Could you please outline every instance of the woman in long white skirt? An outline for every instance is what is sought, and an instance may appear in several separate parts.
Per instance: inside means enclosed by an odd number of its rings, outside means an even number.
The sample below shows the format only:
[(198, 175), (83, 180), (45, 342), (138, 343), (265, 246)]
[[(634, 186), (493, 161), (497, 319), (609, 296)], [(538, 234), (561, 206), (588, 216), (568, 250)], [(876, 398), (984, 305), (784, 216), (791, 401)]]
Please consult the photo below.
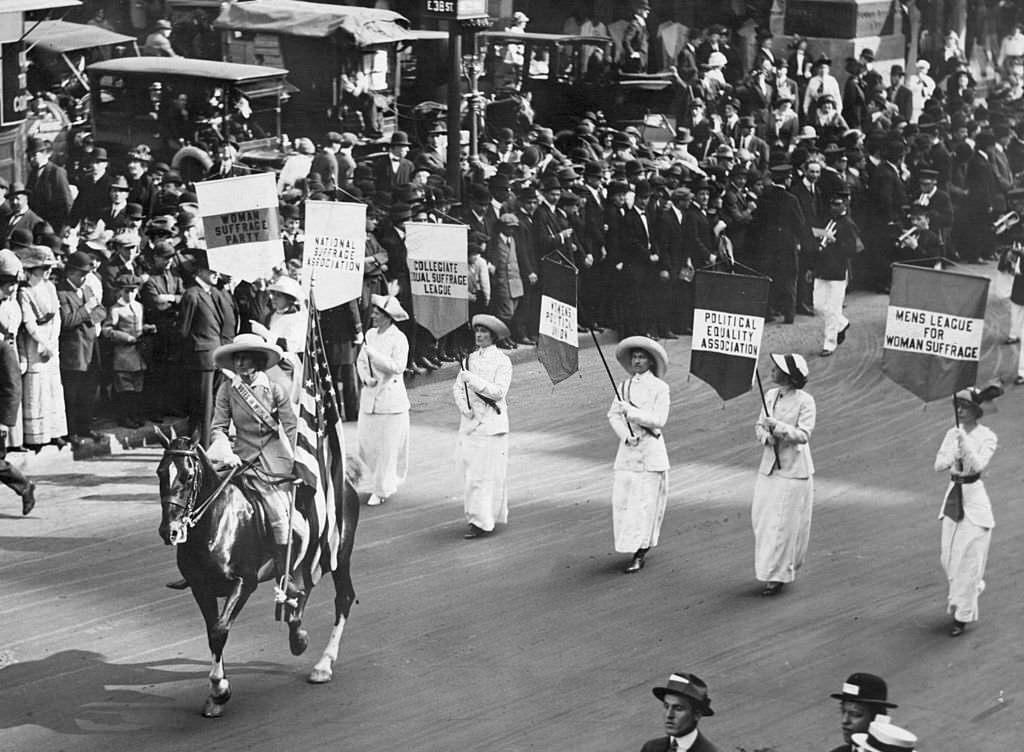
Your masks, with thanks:
[(656, 342), (644, 336), (632, 336), (621, 341), (616, 350), (616, 359), (631, 376), (619, 386), (619, 399), (613, 401), (608, 413), (609, 423), (620, 440), (615, 460), (612, 499), (614, 544), (616, 552), (632, 554), (633, 558), (624, 571), (633, 574), (643, 568), (647, 551), (657, 545), (667, 503), (669, 462), (662, 431), (668, 417), (670, 405), (670, 388), (663, 379), (668, 365), (667, 352)]
[(511, 337), (508, 327), (493, 315), (477, 314), (472, 320), (477, 349), (466, 358), (453, 384), (453, 397), (461, 415), (456, 446), (456, 464), (463, 479), (464, 497), (464, 512), (469, 528), (464, 537), (468, 539), (480, 537), (493, 531), (497, 523), (508, 523), (508, 442), (509, 422), (506, 398), (512, 379), (512, 365), (510, 359), (496, 347), (496, 342)]
[(387, 501), (405, 482), (408, 468), (409, 418), (410, 405), (403, 378), (409, 347), (406, 337), (394, 324), (409, 318), (397, 299), (391, 296), (371, 295), (371, 319), (373, 326), (368, 332), (356, 362), (357, 372), (362, 383), (357, 438), (359, 455), (370, 471), (373, 489), (367, 504), (375, 506)]
[(955, 405), (959, 425), (948, 430), (937, 453), (934, 465), (935, 471), (950, 471), (951, 478), (939, 517), (942, 523), (941, 540), (941, 562), (948, 581), (947, 610), (954, 618), (951, 636), (961, 636), (967, 624), (978, 620), (978, 599), (985, 586), (984, 577), (994, 519), (989, 498), (981, 477), (997, 447), (997, 438), (994, 432), (978, 422), (983, 413), (982, 403), (1003, 392), (1000, 387), (990, 387), (984, 390), (974, 388), (962, 390), (955, 395)]
[(805, 559), (810, 533), (814, 492), (813, 480), (814, 468), (809, 443), (816, 421), (816, 406), (813, 397), (804, 390), (809, 373), (806, 360), (798, 354), (772, 354), (772, 381), (778, 386), (765, 393), (766, 410), (762, 409), (755, 427), (756, 438), (764, 447), (754, 491), (752, 510), (752, 523), (755, 536), (755, 576), (766, 585), (761, 592), (764, 597), (779, 594), (785, 584), (793, 582)]

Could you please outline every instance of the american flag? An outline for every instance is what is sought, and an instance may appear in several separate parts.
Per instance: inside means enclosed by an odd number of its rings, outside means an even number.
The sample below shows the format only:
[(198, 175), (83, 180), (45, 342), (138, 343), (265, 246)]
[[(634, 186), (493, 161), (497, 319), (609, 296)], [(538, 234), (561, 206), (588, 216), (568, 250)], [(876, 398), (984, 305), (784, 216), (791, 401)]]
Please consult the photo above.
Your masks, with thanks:
[(317, 583), (324, 573), (334, 571), (337, 565), (341, 538), (335, 503), (335, 478), (344, 478), (344, 439), (338, 399), (327, 360), (318, 313), (312, 304), (309, 308), (309, 317), (303, 374), (303, 389), (300, 397), (295, 455), (295, 467), (302, 483), (296, 491), (297, 506), (309, 522), (309, 540), (301, 565), (311, 586)]

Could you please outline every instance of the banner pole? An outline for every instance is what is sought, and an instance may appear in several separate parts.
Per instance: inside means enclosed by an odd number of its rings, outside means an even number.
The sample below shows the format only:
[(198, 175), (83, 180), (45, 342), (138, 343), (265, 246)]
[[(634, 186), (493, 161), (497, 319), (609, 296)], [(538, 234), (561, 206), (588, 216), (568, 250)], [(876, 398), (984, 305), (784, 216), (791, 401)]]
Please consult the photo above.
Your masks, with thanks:
[[(614, 379), (600, 345), (597, 339), (596, 334), (592, 328), (588, 328), (610, 381), (617, 401), (621, 401), (617, 386)], [(631, 438), (635, 438), (635, 435), (630, 424), (627, 419), (626, 424)]]
[[(755, 364), (755, 375), (763, 408), (766, 416), (768, 416), (768, 411), (761, 378), (758, 370)], [(777, 444), (773, 444), (773, 448), (775, 457), (774, 469), (781, 469), (781, 463)]]

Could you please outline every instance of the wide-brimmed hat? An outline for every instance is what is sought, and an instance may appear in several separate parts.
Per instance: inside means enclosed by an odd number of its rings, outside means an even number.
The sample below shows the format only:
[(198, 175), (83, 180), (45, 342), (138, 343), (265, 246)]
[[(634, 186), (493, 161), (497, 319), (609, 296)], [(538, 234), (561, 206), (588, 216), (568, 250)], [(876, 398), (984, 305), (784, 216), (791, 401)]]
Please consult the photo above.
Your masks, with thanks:
[(69, 255), (65, 264), (65, 270), (75, 270), (85, 272), (91, 272), (93, 268), (93, 259), (85, 251), (77, 251)]
[(805, 380), (809, 377), (809, 369), (806, 359), (801, 355), (793, 353), (786, 354), (774, 353), (769, 356), (773, 363), (784, 373), (792, 377), (801, 378)]
[(315, 154), (316, 149), (311, 139), (304, 137), (300, 137), (295, 140), (294, 145), (295, 149), (299, 154), (306, 155), (311, 155)]
[(120, 274), (115, 279), (115, 287), (119, 289), (130, 288), (139, 288), (143, 282), (140, 277), (132, 274)]
[(287, 276), (281, 276), (267, 287), (268, 292), (274, 292), (292, 297), (295, 301), (302, 301), (305, 297), (300, 283), (296, 280)]
[(33, 237), (32, 232), (25, 228), (18, 227), (11, 231), (7, 241), (7, 245), (9, 249), (14, 250), (22, 248), (27, 248), (33, 245)]
[(141, 244), (141, 239), (139, 235), (134, 229), (128, 228), (124, 228), (114, 233), (110, 241), (111, 245), (122, 247), (137, 247)]
[(886, 722), (876, 720), (871, 722), (867, 733), (856, 733), (851, 735), (851, 740), (855, 749), (871, 752), (914, 752), (917, 741), (917, 736), (905, 729)]
[(472, 327), (481, 326), (490, 330), (496, 341), (508, 339), (511, 335), (509, 328), (498, 318), (488, 314), (478, 314), (472, 317)]
[[(691, 673), (677, 672), (670, 676), (665, 686), (653, 687), (652, 692), (659, 700), (663, 700), (667, 694), (674, 694), (694, 700), (697, 707), (703, 716), (713, 716), (714, 712), (711, 708), (707, 685), (700, 677)], [(636, 339), (647, 339), (642, 337)]]
[(831, 694), (830, 697), (841, 701), (850, 701), (874, 705), (889, 708), (895, 708), (899, 706), (887, 701), (887, 684), (881, 677), (868, 673), (858, 672), (850, 675), (843, 684), (840, 692)]
[(24, 269), (29, 269), (47, 267), (52, 267), (56, 265), (56, 258), (53, 252), (49, 247), (41, 245), (32, 245), (22, 251), (20, 255), (21, 263)]
[(230, 344), (222, 345), (214, 350), (213, 357), (215, 363), (219, 368), (233, 369), (233, 356), (238, 353), (248, 352), (265, 355), (267, 360), (265, 368), (269, 368), (279, 362), (283, 356), (281, 349), (274, 344), (268, 342), (258, 334), (244, 333), (236, 336)]
[(376, 308), (382, 311), (394, 321), (399, 322), (408, 320), (409, 316), (396, 297), (373, 294), (371, 297), (371, 304)]
[(0, 252), (0, 279), (17, 279), (21, 273), (23, 268), (21, 261), (14, 252), (8, 249), (2, 249)]
[(999, 381), (995, 381), (981, 388), (974, 386), (959, 390), (955, 393), (954, 398), (955, 402), (964, 404), (970, 407), (976, 412), (979, 417), (984, 414), (984, 405), (991, 402), (1005, 392)]
[(643, 336), (630, 336), (619, 342), (616, 348), (615, 357), (623, 368), (627, 371), (631, 371), (631, 363), (632, 351), (638, 349), (645, 351), (654, 362), (651, 369), (654, 375), (660, 378), (665, 375), (668, 365), (668, 355), (662, 346), (650, 338)]

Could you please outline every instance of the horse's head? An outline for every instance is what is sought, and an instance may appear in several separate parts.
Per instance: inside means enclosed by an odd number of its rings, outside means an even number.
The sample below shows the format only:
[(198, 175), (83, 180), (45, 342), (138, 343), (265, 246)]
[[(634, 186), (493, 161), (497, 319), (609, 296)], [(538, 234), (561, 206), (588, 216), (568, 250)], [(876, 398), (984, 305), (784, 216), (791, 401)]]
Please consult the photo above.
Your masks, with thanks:
[(172, 427), (169, 437), (157, 427), (156, 434), (165, 451), (157, 468), (157, 475), (159, 480), (162, 515), (159, 533), (166, 545), (177, 545), (186, 541), (188, 528), (192, 523), (191, 516), (195, 510), (197, 498), (204, 485), (216, 477), (216, 473), (201, 444), (189, 437), (177, 437)]

